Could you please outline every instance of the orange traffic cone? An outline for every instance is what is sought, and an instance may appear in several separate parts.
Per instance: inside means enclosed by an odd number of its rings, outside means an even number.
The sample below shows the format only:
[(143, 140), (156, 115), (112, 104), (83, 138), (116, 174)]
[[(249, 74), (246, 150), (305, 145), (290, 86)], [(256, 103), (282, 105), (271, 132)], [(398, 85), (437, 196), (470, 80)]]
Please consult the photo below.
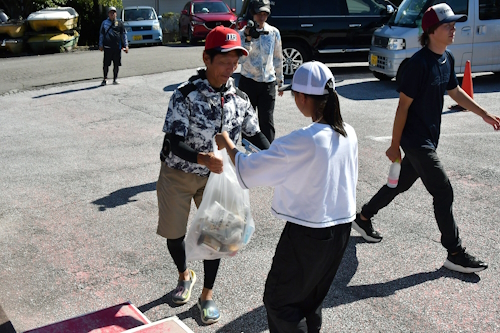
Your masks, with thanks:
[[(467, 60), (466, 63), (465, 70), (462, 82), (462, 88), (472, 99), (473, 97), (473, 88), (471, 72), (471, 65), (469, 60)], [(450, 110), (465, 111), (467, 110), (461, 106), (457, 104), (449, 107)]]
[(462, 88), (472, 99), (473, 97), (473, 87), (471, 73), (471, 65), (469, 60), (467, 60), (466, 63), (465, 71), (462, 83)]

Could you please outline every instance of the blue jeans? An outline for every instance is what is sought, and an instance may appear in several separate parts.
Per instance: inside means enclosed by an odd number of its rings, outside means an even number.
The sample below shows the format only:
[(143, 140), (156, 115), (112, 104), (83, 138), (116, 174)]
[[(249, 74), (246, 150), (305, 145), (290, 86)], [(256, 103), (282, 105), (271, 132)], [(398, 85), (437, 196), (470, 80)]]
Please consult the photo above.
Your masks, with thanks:
[(453, 198), (453, 189), (435, 150), (428, 148), (404, 148), (405, 155), (401, 164), (401, 170), (398, 184), (396, 188), (389, 188), (386, 184), (375, 194), (369, 202), (362, 207), (361, 214), (368, 219), (372, 218), (381, 209), (385, 207), (398, 195), (409, 189), (420, 176), (424, 185), (433, 198), (434, 213), (441, 235), (441, 244), (451, 253), (458, 252), (461, 248), (461, 240), (459, 236), (459, 231), (454, 218), (452, 210)]

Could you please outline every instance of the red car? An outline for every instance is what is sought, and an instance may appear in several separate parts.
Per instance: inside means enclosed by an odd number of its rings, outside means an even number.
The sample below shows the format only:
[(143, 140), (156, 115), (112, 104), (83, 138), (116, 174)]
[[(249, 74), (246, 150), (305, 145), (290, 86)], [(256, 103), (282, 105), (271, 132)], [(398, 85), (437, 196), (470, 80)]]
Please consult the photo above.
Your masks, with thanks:
[(194, 44), (200, 40), (205, 39), (206, 35), (214, 28), (219, 25), (231, 28), (236, 28), (237, 17), (234, 13), (236, 9), (230, 9), (224, 1), (220, 0), (194, 0), (187, 2), (183, 9), (179, 21), (179, 32), (181, 37), (181, 41), (184, 43), (189, 39), (190, 43)]

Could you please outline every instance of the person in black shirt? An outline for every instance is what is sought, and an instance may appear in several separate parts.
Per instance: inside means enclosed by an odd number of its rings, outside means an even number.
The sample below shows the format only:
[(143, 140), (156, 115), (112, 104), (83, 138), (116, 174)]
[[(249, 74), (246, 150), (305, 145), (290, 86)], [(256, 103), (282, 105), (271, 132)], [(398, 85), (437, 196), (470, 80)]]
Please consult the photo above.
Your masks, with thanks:
[(121, 53), (122, 47), (126, 54), (129, 51), (128, 44), (127, 34), (122, 22), (117, 19), (116, 7), (109, 7), (108, 12), (108, 18), (102, 22), (100, 30), (99, 41), (99, 50), (104, 51), (103, 70), (104, 77), (101, 84), (102, 86), (106, 85), (109, 67), (113, 61), (113, 84), (119, 84), (117, 80), (118, 72), (121, 65)]
[(423, 48), (413, 55), (405, 69), (399, 89), (400, 95), (394, 122), (391, 147), (385, 152), (390, 161), (401, 160), (400, 146), (406, 154), (402, 160), (400, 178), (396, 188), (382, 187), (368, 203), (364, 205), (353, 223), (353, 228), (361, 234), (364, 239), (370, 242), (380, 242), (383, 238), (372, 226), (371, 218), (381, 209), (388, 205), (396, 196), (410, 188), (419, 177), (428, 191), (433, 196), (434, 212), (441, 235), (441, 242), (448, 252), (448, 257), (443, 266), (449, 269), (465, 273), (471, 273), (485, 270), (489, 266), (467, 253), (462, 246), (458, 228), (452, 213), (453, 189), (436, 152), (440, 133), (441, 117), (445, 92), (460, 105), (478, 115), (496, 130), (500, 130), (500, 118), (487, 112), (473, 100), (459, 87), (454, 68), (455, 61), (453, 55), (445, 48), (453, 42), (455, 31), (455, 22), (462, 22), (468, 20), (466, 15), (455, 15), (447, 4), (443, 3), (430, 7), (425, 13), (422, 19), (422, 27), (423, 33), (420, 37), (420, 42)]

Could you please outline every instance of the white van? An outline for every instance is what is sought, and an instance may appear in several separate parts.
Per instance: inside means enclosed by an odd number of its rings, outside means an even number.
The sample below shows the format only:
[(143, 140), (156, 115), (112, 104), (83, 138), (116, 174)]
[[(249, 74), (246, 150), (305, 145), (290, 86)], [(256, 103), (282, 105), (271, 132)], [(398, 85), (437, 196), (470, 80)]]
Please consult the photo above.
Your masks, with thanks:
[(456, 22), (456, 30), (454, 43), (447, 47), (455, 56), (455, 73), (464, 73), (466, 61), (471, 60), (471, 72), (500, 72), (500, 0), (404, 0), (386, 25), (378, 29), (374, 32), (368, 58), (369, 68), (379, 80), (389, 80), (395, 77), (398, 83), (405, 65), (411, 56), (421, 48), (418, 38), (422, 32), (421, 27), (421, 20), (424, 12), (432, 5), (445, 2), (452, 8), (455, 14), (466, 14), (469, 18), (464, 22)]

